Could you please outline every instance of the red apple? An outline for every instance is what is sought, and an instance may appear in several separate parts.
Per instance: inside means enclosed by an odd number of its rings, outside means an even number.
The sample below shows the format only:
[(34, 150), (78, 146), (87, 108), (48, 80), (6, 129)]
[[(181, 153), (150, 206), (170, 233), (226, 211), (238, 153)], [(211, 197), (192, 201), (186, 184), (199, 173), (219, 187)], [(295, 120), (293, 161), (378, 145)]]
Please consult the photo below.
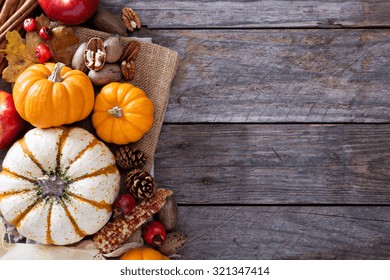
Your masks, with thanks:
[(160, 222), (156, 221), (150, 221), (144, 228), (143, 233), (143, 237), (145, 242), (155, 247), (159, 247), (165, 242), (166, 238), (166, 234), (167, 234), (165, 226)]
[(9, 93), (0, 90), (0, 150), (8, 148), (19, 134), (24, 126), (25, 122), (16, 111), (12, 95)]
[(133, 195), (132, 195), (129, 193), (125, 193), (119, 195), (114, 202), (113, 206), (116, 208), (120, 209), (123, 213), (125, 215), (127, 215), (131, 213), (134, 209), (136, 205), (136, 200)]
[(99, 4), (100, 0), (38, 0), (38, 2), (46, 16), (55, 21), (68, 25), (77, 25), (83, 23), (92, 17), (96, 10)]

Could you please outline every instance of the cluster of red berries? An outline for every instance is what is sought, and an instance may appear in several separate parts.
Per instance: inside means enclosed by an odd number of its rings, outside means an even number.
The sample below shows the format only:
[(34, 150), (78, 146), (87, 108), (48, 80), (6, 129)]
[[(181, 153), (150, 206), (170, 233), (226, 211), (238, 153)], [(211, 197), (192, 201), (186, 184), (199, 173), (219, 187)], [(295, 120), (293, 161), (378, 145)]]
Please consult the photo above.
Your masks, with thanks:
[[(156, 221), (149, 221), (144, 228), (143, 233), (143, 237), (145, 242), (155, 247), (159, 247), (165, 242), (166, 238), (166, 229), (164, 225), (160, 222)], [(114, 208), (120, 209), (123, 214), (126, 215), (132, 213), (137, 203), (135, 198), (132, 194), (128, 193), (121, 193), (117, 198), (113, 204)]]
[(26, 18), (23, 23), (23, 28), (28, 32), (37, 32), (40, 37), (44, 42), (39, 44), (35, 47), (35, 55), (39, 61), (40, 63), (44, 63), (48, 61), (52, 56), (52, 54), (50, 48), (47, 44), (47, 41), (51, 40), (53, 36), (53, 32), (50, 28), (46, 26), (42, 26), (38, 31), (37, 28), (37, 23), (35, 19), (33, 18)]

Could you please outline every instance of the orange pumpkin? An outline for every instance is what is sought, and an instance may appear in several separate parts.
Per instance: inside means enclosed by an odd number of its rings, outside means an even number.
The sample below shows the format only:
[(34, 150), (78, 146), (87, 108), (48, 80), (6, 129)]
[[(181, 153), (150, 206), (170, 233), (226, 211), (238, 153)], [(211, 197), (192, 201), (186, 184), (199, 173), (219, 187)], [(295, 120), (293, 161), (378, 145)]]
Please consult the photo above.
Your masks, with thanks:
[(124, 83), (112, 82), (103, 87), (101, 91), (96, 97), (92, 121), (98, 135), (101, 139), (107, 142), (122, 145), (138, 141), (152, 126), (154, 119), (154, 107), (152, 102), (141, 89), (134, 86), (128, 83)]
[(88, 116), (93, 109), (94, 99), (94, 91), (93, 86), (87, 75), (81, 71), (77, 70), (73, 70), (62, 63), (33, 64), (19, 75), (14, 85), (13, 92), (13, 96), (16, 109), (23, 119), (40, 128), (45, 128), (67, 124), (82, 120)]
[(169, 260), (169, 258), (158, 251), (154, 249), (147, 247), (140, 247), (136, 248), (131, 249), (120, 257), (121, 260)]

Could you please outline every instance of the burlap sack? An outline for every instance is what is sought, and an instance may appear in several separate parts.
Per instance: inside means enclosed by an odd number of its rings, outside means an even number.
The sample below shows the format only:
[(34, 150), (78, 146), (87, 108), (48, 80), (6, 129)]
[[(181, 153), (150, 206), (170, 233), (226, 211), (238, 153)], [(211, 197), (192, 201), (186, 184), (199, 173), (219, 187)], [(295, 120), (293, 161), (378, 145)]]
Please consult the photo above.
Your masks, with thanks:
[[(145, 134), (141, 140), (134, 144), (134, 148), (138, 148), (146, 154), (147, 158), (146, 166), (142, 169), (151, 172), (154, 160), (154, 156), (157, 145), (160, 132), (169, 99), (171, 83), (176, 73), (179, 60), (178, 53), (169, 49), (156, 44), (139, 41), (141, 46), (140, 51), (136, 60), (136, 74), (134, 80), (131, 81), (132, 84), (142, 89), (153, 102), (155, 110), (154, 117), (154, 123), (151, 129)], [(87, 41), (93, 37), (98, 37), (104, 40), (113, 34), (106, 33), (77, 26), (74, 30), (75, 34), (80, 40), (80, 44)], [(95, 134), (96, 134), (92, 127), (90, 117), (88, 119), (77, 124)], [(125, 45), (130, 41), (136, 39), (129, 37), (120, 38)], [(110, 148), (115, 149), (115, 146), (110, 145)]]

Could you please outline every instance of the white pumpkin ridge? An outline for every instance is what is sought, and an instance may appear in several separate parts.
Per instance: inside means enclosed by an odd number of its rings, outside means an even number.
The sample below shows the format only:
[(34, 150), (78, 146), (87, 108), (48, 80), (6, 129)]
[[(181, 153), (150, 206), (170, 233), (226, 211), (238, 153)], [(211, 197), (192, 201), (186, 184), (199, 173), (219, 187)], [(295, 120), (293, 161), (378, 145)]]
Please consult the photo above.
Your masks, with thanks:
[(16, 142), (10, 149), (3, 162), (3, 166), (0, 176), (0, 210), (7, 221), (15, 225), (21, 234), (40, 243), (63, 245), (74, 243), (86, 236), (96, 232), (107, 223), (111, 215), (111, 206), (119, 191), (119, 172), (116, 166), (114, 157), (110, 150), (100, 141), (84, 129), (59, 127), (61, 128), (39, 129), (37, 128), (29, 131), (24, 138)]

